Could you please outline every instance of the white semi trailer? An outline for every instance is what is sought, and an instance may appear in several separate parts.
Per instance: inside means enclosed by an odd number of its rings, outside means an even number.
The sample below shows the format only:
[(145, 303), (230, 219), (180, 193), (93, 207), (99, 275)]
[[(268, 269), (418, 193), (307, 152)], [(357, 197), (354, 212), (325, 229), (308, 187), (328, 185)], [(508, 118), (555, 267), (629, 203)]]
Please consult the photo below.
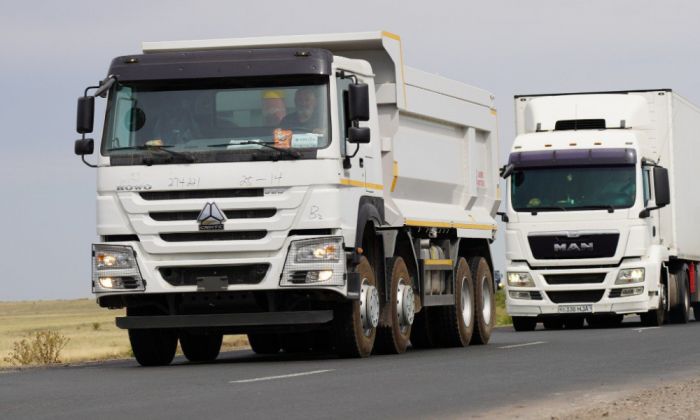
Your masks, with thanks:
[(644, 325), (660, 325), (666, 320), (680, 324), (688, 321), (690, 307), (700, 314), (700, 291), (696, 281), (700, 250), (700, 197), (695, 186), (697, 128), (700, 124), (700, 110), (669, 89), (618, 92), (515, 96), (517, 134), (503, 175), (508, 177), (506, 249), (507, 255), (507, 311), (512, 316), (516, 330), (532, 330), (540, 320), (547, 329), (582, 327), (585, 319), (592, 326), (612, 326), (621, 322), (625, 314), (640, 314)]
[(494, 217), (499, 205), (496, 122), (493, 96), (489, 92), (404, 66), (400, 37), (386, 32), (350, 34), (144, 43), (142, 54), (114, 58), (106, 79), (79, 98), (77, 155), (92, 154), (94, 141), (84, 137), (93, 130), (94, 97), (107, 96), (107, 108), (101, 145), (94, 165), (97, 171), (97, 226), (100, 242), (92, 246), (92, 288), (101, 307), (126, 309), (126, 316), (117, 318), (117, 326), (127, 329), (136, 360), (143, 365), (163, 365), (171, 362), (178, 340), (188, 360), (206, 361), (218, 357), (223, 334), (246, 333), (256, 353), (323, 349), (358, 358), (375, 352), (400, 353), (412, 346), (458, 346), (488, 342), (494, 319), (492, 265), (489, 248), (496, 229)]

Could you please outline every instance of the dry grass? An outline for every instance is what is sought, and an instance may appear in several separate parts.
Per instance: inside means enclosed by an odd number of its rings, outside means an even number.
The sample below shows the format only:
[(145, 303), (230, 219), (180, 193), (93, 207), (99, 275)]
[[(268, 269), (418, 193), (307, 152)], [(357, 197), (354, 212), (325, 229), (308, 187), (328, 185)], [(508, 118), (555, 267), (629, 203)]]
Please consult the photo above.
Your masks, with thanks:
[[(92, 298), (79, 300), (14, 302), (0, 302), (0, 367), (7, 367), (11, 365), (3, 359), (8, 357), (13, 348), (13, 344), (33, 333), (41, 331), (53, 331), (69, 339), (68, 343), (61, 353), (60, 360), (67, 363), (132, 357), (127, 332), (117, 328), (114, 323), (114, 317), (124, 315), (124, 310), (109, 310), (99, 307)], [(245, 336), (225, 336), (222, 351), (249, 345)]]

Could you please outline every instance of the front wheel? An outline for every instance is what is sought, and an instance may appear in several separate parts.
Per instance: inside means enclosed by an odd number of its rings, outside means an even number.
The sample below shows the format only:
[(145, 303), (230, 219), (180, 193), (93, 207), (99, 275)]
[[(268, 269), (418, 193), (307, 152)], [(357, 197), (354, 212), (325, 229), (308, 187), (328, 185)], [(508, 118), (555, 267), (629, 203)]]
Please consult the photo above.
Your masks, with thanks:
[(170, 364), (174, 357), (177, 345), (178, 337), (176, 330), (172, 329), (130, 329), (128, 333), (133, 353), (138, 363), (142, 366), (161, 366)]
[(531, 331), (535, 330), (537, 323), (537, 317), (523, 317), (513, 316), (512, 319), (514, 329), (518, 332)]
[(667, 303), (666, 298), (667, 300), (666, 285), (662, 283), (659, 288), (659, 301), (658, 308), (650, 310), (644, 313), (640, 314), (641, 322), (643, 326), (648, 327), (658, 326), (662, 326), (665, 320), (666, 308)]
[(475, 326), (472, 341), (473, 344), (487, 344), (489, 340), (495, 321), (495, 301), (494, 284), (489, 265), (485, 258), (481, 257), (472, 257), (470, 260), (470, 270), (475, 286)]

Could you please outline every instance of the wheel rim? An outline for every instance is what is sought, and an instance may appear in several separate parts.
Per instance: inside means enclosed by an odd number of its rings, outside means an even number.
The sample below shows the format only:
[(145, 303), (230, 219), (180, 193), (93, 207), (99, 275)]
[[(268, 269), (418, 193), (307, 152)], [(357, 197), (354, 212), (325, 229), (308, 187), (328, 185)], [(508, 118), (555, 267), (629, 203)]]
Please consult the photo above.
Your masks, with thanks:
[(465, 326), (470, 326), (472, 321), (472, 316), (473, 312), (472, 301), (469, 287), (467, 282), (470, 281), (465, 277), (462, 278), (461, 293), (461, 304), (462, 318)]
[(481, 284), (482, 290), (482, 317), (486, 324), (491, 324), (491, 314), (492, 310), (491, 303), (491, 291), (488, 282), (489, 281), (488, 276), (483, 276)]
[(364, 336), (368, 337), (372, 335), (372, 330), (378, 325), (379, 313), (379, 298), (377, 289), (372, 285), (369, 282), (367, 278), (363, 278), (361, 289), (360, 310), (360, 314)]
[(405, 334), (413, 322), (415, 313), (414, 302), (414, 294), (411, 286), (407, 284), (403, 278), (400, 278), (398, 283), (397, 292), (397, 313), (398, 323), (401, 333)]

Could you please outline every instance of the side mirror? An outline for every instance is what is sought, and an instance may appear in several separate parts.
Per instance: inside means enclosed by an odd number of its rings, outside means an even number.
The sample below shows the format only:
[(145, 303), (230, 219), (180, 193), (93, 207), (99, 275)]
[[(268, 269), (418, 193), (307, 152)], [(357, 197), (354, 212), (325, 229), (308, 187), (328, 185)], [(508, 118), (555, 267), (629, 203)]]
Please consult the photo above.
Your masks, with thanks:
[(503, 179), (507, 179), (513, 173), (514, 169), (514, 165), (511, 163), (512, 164), (504, 165), (500, 170), (500, 175)]
[(77, 120), (76, 129), (79, 134), (92, 133), (93, 129), (94, 115), (94, 96), (83, 96), (78, 99), (77, 114)]
[(348, 85), (348, 117), (350, 121), (369, 121), (369, 93), (368, 84), (358, 83)]
[(654, 167), (653, 173), (654, 181), (654, 186), (655, 200), (657, 208), (660, 208), (670, 204), (670, 191), (668, 173), (668, 169), (661, 167)]
[(366, 127), (348, 127), (348, 142), (358, 144), (365, 144), (370, 142), (370, 128)]
[(75, 154), (80, 156), (89, 155), (93, 154), (94, 150), (94, 139), (80, 139), (75, 141), (74, 150)]

